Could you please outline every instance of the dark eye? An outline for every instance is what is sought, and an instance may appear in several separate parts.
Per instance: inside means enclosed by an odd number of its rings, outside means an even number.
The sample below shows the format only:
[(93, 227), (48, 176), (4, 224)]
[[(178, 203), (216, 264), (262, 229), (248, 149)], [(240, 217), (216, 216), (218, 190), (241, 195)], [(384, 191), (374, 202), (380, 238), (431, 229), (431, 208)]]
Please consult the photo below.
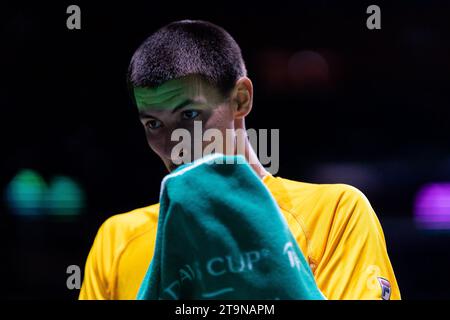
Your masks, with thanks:
[(154, 119), (152, 119), (148, 121), (146, 125), (148, 127), (146, 128), (152, 129), (156, 129), (160, 127), (161, 127), (162, 123), (161, 121)]
[(186, 120), (192, 119), (196, 118), (199, 114), (199, 112), (195, 110), (186, 110), (182, 112), (182, 118)]

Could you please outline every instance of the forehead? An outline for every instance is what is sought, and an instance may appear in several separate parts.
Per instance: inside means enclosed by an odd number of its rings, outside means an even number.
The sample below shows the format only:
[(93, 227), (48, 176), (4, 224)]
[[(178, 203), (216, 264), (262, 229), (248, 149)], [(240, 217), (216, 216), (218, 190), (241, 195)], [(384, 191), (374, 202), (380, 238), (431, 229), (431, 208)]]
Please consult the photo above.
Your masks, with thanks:
[(199, 77), (197, 76), (187, 76), (181, 78), (170, 80), (157, 87), (152, 88), (144, 87), (134, 87), (134, 94), (138, 110), (143, 111), (151, 109), (172, 109), (187, 100), (202, 102), (206, 102), (208, 100), (217, 98), (217, 90)]

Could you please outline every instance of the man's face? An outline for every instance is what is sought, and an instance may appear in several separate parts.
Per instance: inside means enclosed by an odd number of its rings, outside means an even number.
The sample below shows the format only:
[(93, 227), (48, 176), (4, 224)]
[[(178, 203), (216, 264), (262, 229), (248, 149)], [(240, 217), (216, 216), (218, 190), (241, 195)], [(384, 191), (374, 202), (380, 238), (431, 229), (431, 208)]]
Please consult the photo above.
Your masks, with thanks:
[[(212, 128), (220, 130), (224, 138), (227, 129), (234, 129), (234, 118), (233, 111), (228, 100), (221, 95), (218, 90), (207, 83), (197, 76), (187, 76), (181, 78), (168, 81), (156, 88), (135, 88), (135, 96), (139, 111), (140, 120), (145, 128), (147, 140), (150, 147), (162, 160), (169, 171), (173, 170), (178, 166), (174, 164), (172, 157), (172, 148), (180, 142), (171, 140), (172, 132), (177, 129), (186, 129), (194, 138), (194, 121), (202, 121), (202, 135), (205, 130)], [(206, 146), (202, 141), (202, 150)], [(191, 145), (191, 155), (192, 151), (193, 145)]]

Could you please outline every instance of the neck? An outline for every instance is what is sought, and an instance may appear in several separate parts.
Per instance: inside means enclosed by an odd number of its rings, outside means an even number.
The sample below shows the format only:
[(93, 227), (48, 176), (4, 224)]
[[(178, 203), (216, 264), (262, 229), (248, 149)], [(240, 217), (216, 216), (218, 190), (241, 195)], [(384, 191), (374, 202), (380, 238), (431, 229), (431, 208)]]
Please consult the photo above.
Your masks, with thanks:
[(270, 174), (269, 173), (263, 166), (260, 162), (253, 148), (247, 138), (246, 144), (248, 144), (248, 146), (246, 146), (246, 151), (248, 148), (248, 151), (245, 156), (247, 161), (260, 178), (263, 179), (266, 175)]
[(244, 146), (243, 150), (237, 150), (240, 148), (236, 147), (235, 153), (243, 155), (252, 168), (255, 172), (261, 179), (270, 173), (263, 167), (263, 166), (260, 162), (249, 140), (245, 129), (245, 125), (243, 119), (238, 120), (235, 121), (236, 129), (244, 129), (238, 131), (236, 135), (236, 145)]

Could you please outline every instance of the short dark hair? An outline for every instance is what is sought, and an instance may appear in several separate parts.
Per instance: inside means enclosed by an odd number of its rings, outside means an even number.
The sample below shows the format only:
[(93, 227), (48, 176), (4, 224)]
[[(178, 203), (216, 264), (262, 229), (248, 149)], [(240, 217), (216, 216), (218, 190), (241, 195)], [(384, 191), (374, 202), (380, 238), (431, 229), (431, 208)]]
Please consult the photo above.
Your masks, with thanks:
[(189, 75), (198, 75), (215, 87), (225, 96), (229, 93), (239, 78), (247, 74), (246, 68), (239, 46), (229, 33), (222, 28), (209, 22), (198, 20), (183, 20), (170, 23), (158, 30), (147, 38), (134, 53), (128, 69), (127, 80), (131, 96), (134, 102), (133, 87), (156, 87), (167, 81)]

